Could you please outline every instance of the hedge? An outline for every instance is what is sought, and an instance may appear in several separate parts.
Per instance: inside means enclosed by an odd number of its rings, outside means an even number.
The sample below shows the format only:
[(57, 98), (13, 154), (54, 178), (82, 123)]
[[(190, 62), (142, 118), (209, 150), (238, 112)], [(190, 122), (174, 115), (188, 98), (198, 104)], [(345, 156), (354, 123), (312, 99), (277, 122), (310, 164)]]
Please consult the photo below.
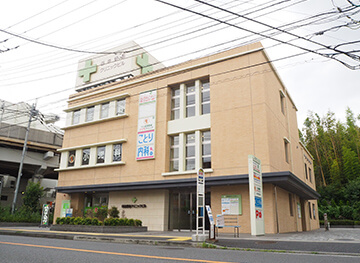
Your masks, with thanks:
[(117, 218), (107, 218), (103, 221), (105, 222), (100, 221), (96, 218), (92, 218), (72, 217), (61, 217), (63, 218), (58, 217), (57, 219), (56, 217), (56, 224), (62, 225), (66, 224), (71, 225), (95, 225), (116, 226), (142, 226), (142, 221), (137, 219)]

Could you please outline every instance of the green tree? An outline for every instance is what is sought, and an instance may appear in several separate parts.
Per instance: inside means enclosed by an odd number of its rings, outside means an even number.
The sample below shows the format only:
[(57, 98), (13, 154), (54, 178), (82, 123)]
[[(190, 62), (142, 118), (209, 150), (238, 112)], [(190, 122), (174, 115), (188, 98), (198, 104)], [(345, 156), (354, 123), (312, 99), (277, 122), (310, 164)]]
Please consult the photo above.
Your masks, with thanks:
[(342, 181), (339, 164), (338, 164), (337, 160), (333, 160), (333, 162), (331, 166), (330, 173), (331, 178), (331, 182), (336, 185), (339, 186), (341, 185), (341, 181)]
[(23, 197), (23, 203), (26, 209), (33, 213), (38, 212), (39, 212), (41, 208), (40, 203), (40, 198), (43, 197), (44, 193), (43, 187), (40, 186), (40, 183), (35, 183), (31, 181), (29, 181), (25, 191), (25, 193)]
[(343, 169), (344, 175), (347, 181), (350, 181), (355, 179), (359, 176), (360, 172), (360, 166), (359, 161), (355, 152), (348, 148), (344, 146), (342, 149), (343, 155)]

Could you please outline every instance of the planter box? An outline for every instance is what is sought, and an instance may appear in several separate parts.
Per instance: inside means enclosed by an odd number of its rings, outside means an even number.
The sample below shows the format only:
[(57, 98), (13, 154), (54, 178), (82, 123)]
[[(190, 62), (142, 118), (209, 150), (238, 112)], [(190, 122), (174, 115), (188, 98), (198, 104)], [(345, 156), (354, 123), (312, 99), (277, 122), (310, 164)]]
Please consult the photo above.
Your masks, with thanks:
[(63, 231), (82, 232), (103, 233), (121, 233), (142, 232), (147, 232), (147, 227), (143, 226), (142, 227), (136, 226), (104, 226), (82, 225), (71, 225), (65, 224), (63, 225), (57, 224), (52, 226), (51, 225), (50, 230), (55, 231)]

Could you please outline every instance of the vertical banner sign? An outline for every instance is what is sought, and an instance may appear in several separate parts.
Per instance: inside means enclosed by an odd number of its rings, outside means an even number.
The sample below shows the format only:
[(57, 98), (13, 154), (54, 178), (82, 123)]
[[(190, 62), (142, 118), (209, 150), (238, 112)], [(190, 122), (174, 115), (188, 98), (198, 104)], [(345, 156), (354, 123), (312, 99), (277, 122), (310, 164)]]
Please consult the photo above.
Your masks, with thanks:
[(63, 200), (62, 203), (60, 215), (60, 217), (65, 217), (66, 215), (66, 209), (69, 209), (70, 207), (70, 200)]
[[(198, 171), (197, 176), (197, 201), (196, 220), (196, 235), (198, 235), (200, 229), (202, 232), (203, 236), (205, 233), (205, 216), (204, 212), (205, 198), (205, 175), (204, 171), (201, 167)], [(199, 221), (201, 221), (201, 225), (199, 227)]]
[(209, 236), (210, 239), (215, 239), (215, 233), (214, 229), (215, 223), (212, 213), (211, 208), (209, 205), (205, 205), (206, 209), (209, 220), (210, 225)]
[(262, 182), (261, 161), (253, 155), (248, 155), (249, 177), (249, 187), (250, 209), (251, 231), (251, 235), (264, 235), (265, 233), (264, 221), (263, 198), (263, 186)]
[(41, 221), (41, 227), (47, 227), (49, 224), (49, 219), (50, 205), (48, 204), (43, 204), (42, 214)]
[(137, 141), (136, 156), (136, 160), (140, 160), (155, 159), (155, 135), (156, 113), (156, 108), (157, 90), (152, 90), (146, 92), (140, 93), (139, 98), (138, 122)]

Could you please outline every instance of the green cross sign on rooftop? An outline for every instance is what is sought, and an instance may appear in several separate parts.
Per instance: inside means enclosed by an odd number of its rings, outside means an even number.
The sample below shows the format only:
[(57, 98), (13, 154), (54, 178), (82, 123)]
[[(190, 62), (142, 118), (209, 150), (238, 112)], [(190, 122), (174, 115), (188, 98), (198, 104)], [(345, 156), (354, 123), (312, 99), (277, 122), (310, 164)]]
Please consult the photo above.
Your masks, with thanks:
[(141, 67), (141, 74), (144, 74), (153, 71), (153, 69), (150, 63), (149, 62), (149, 58), (148, 54), (144, 53), (141, 55), (137, 56), (136, 60), (136, 64)]
[(92, 65), (92, 59), (85, 61), (85, 68), (79, 70), (79, 77), (83, 77), (83, 82), (85, 83), (90, 81), (90, 75), (93, 73), (97, 72), (97, 65)]

